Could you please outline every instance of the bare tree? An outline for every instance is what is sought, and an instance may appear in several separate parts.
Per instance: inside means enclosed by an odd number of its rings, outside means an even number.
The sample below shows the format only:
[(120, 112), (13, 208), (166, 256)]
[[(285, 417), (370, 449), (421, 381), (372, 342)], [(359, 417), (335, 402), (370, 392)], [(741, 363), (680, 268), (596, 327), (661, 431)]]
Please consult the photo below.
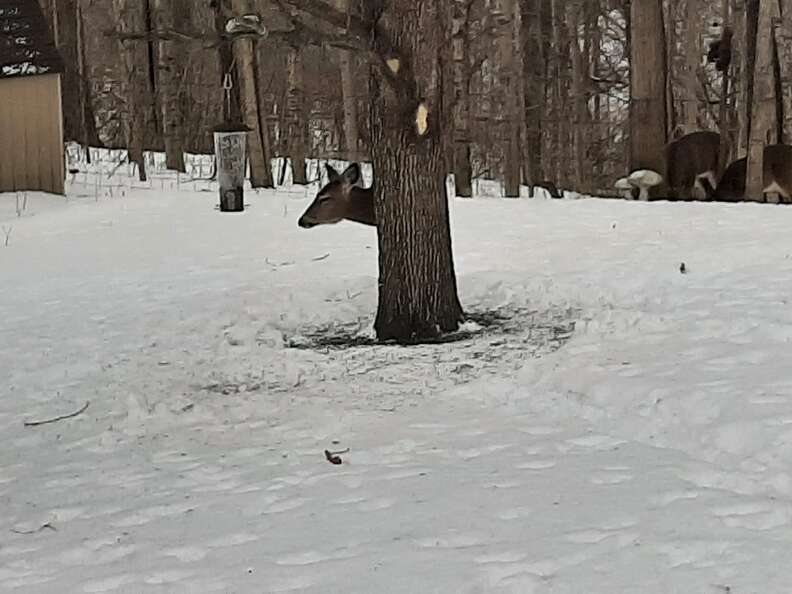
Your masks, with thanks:
[[(137, 165), (140, 180), (145, 181), (147, 177), (143, 152), (145, 147), (147, 127), (147, 109), (151, 92), (149, 75), (150, 69), (150, 56), (146, 42), (138, 39), (127, 39), (119, 37), (126, 76), (127, 125), (126, 126), (129, 160)], [(133, 0), (115, 0), (116, 15), (120, 33), (136, 33), (148, 30), (148, 22), (147, 5)]]
[(457, 196), (468, 198), (472, 196), (472, 175), (470, 137), (470, 77), (471, 73), (470, 58), (469, 28), (472, 0), (452, 0), (452, 35), (451, 39), (453, 59), (453, 112), (454, 116), (453, 151), (453, 164), (456, 192)]
[[(250, 180), (253, 187), (275, 187), (270, 162), (271, 153), (270, 144), (265, 115), (262, 111), (259, 99), (258, 82), (255, 54), (255, 40), (243, 38), (234, 42), (234, 57), (240, 89), (241, 110), (244, 122), (252, 130), (248, 136), (250, 171)], [(231, 8), (234, 14), (241, 15), (251, 12), (248, 0), (231, 0)]]
[(763, 155), (765, 145), (775, 143), (777, 128), (774, 119), (776, 115), (775, 86), (774, 79), (775, 73), (773, 67), (774, 23), (780, 19), (780, 10), (777, 0), (763, 0), (760, 4), (757, 29), (753, 89), (753, 100), (750, 106), (750, 122), (746, 182), (746, 198), (759, 201), (763, 200)]
[(780, 0), (781, 18), (775, 28), (776, 42), (778, 52), (779, 78), (778, 82), (781, 87), (781, 96), (783, 117), (781, 123), (784, 134), (783, 142), (788, 142), (792, 135), (792, 0)]
[(503, 116), (505, 153), (504, 174), (504, 189), (506, 197), (519, 197), (520, 193), (522, 158), (522, 148), (524, 137), (524, 121), (525, 117), (521, 36), (522, 32), (521, 7), (517, 0), (496, 0), (494, 14), (498, 28), (499, 80), (504, 100)]
[(300, 47), (290, 47), (287, 56), (287, 75), (286, 118), (288, 123), (287, 128), (287, 149), (291, 162), (293, 179), (294, 183), (303, 185), (307, 183), (306, 167), (307, 121), (307, 116), (305, 112), (305, 104), (302, 55)]
[(526, 136), (524, 155), (524, 177), (527, 184), (531, 186), (544, 180), (542, 146), (543, 117), (546, 107), (546, 62), (547, 38), (545, 25), (548, 13), (548, 0), (520, 0), (523, 18), (524, 65), (523, 81), (524, 85)]
[(281, 0), (277, 4), (287, 7), (293, 34), (301, 34), (306, 42), (323, 43), (361, 51), (370, 59), (370, 123), (371, 151), (375, 175), (375, 208), (379, 245), (379, 301), (374, 330), (379, 338), (405, 341), (433, 338), (444, 332), (456, 330), (464, 314), (458, 298), (452, 253), (446, 185), (447, 130), (451, 123), (444, 87), (446, 73), (443, 67), (449, 42), (443, 5), (435, 0), (389, 3), (367, 2), (359, 15), (347, 14), (320, 0)]
[[(354, 73), (355, 56), (351, 51), (343, 49), (338, 51), (341, 75), (342, 101), (343, 105), (345, 152), (350, 160), (359, 160), (359, 142), (358, 113), (357, 102), (358, 98), (356, 90), (357, 84), (353, 77)], [(336, 8), (346, 14), (350, 11), (350, 0), (335, 0)]]
[(699, 26), (701, 10), (700, 0), (686, 0), (686, 9), (684, 23), (685, 36), (683, 45), (685, 57), (684, 66), (684, 81), (682, 97), (683, 119), (682, 128), (686, 134), (698, 130), (698, 90), (699, 86), (698, 74), (701, 52), (700, 45)]
[[(181, 58), (177, 41), (161, 39), (157, 45), (157, 98), (163, 133), (166, 157), (166, 164), (169, 169), (185, 172), (183, 137), (184, 130), (182, 109), (180, 103), (180, 91), (184, 73), (185, 61)], [(153, 18), (158, 28), (165, 30), (174, 28), (183, 29), (180, 25), (184, 18), (184, 11), (176, 11), (172, 0), (154, 0)]]
[(660, 172), (664, 171), (663, 152), (667, 137), (666, 80), (665, 38), (662, 0), (631, 0), (631, 59), (630, 64), (631, 86), (630, 111), (630, 169), (650, 169)]

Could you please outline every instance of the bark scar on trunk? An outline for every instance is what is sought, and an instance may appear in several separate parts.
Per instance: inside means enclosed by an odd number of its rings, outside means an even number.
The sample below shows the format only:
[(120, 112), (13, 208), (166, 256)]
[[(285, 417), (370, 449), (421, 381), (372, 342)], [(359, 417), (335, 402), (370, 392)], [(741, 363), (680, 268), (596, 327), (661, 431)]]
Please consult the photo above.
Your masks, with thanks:
[(398, 75), (399, 71), (401, 67), (401, 61), (397, 57), (386, 59), (386, 64), (393, 74)]
[(416, 117), (415, 119), (416, 129), (419, 136), (424, 136), (428, 132), (429, 126), (428, 122), (429, 110), (426, 104), (423, 102), (418, 105), (416, 112)]

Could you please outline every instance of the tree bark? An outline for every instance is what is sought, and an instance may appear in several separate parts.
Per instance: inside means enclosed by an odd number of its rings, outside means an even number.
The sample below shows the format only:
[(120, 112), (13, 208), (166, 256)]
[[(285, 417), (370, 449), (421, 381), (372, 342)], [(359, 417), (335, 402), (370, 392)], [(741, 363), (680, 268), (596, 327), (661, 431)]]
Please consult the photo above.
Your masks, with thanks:
[(454, 93), (453, 114), (454, 126), (453, 143), (454, 161), (453, 166), (456, 192), (456, 196), (468, 198), (472, 197), (472, 176), (469, 123), (470, 117), (470, 105), (469, 92), (470, 82), (469, 29), (469, 21), (471, 4), (470, 0), (452, 0), (452, 36), (451, 40), (453, 56), (453, 87)]
[(436, 0), (416, 0), (412, 2), (393, 2), (385, 8), (372, 35), (376, 41), (386, 41), (394, 48), (386, 66), (372, 69), (370, 106), (371, 112), (372, 155), (375, 173), (375, 208), (378, 225), (379, 253), (379, 302), (375, 325), (378, 339), (407, 341), (433, 338), (442, 333), (456, 330), (463, 314), (458, 297), (451, 246), (448, 204), (445, 181), (445, 126), (450, 125), (443, 111), (444, 92), (443, 51), (444, 11)]
[(523, 71), (520, 39), (522, 24), (520, 4), (515, 0), (501, 0), (501, 12), (495, 16), (499, 27), (500, 81), (505, 99), (505, 148), (504, 188), (506, 197), (520, 197), (522, 157), (522, 148), (525, 111), (524, 92), (522, 78)]
[[(360, 157), (358, 115), (356, 85), (354, 79), (354, 56), (349, 50), (338, 50), (339, 62), (341, 77), (341, 84), (343, 108), (343, 125), (346, 157), (352, 161), (358, 161)], [(335, 0), (336, 7), (341, 11), (346, 12), (350, 11), (349, 0)]]
[[(589, 160), (587, 156), (587, 144), (592, 135), (591, 118), (588, 106), (590, 89), (589, 56), (591, 49), (591, 31), (588, 18), (581, 19), (581, 12), (584, 17), (588, 16), (588, 12), (584, 3), (579, 2), (570, 4), (568, 9), (569, 29), (572, 35), (571, 54), (573, 77), (574, 124), (573, 131), (574, 159), (574, 187), (580, 192), (588, 193), (592, 191), (591, 184), (592, 172)], [(584, 23), (583, 31), (584, 37), (583, 50), (578, 38), (581, 28), (581, 22)]]
[(546, 110), (545, 98), (546, 88), (545, 64), (546, 48), (546, 37), (544, 24), (547, 0), (521, 0), (523, 19), (524, 60), (523, 64), (524, 70), (523, 76), (525, 105), (526, 139), (524, 155), (524, 180), (531, 188), (545, 178), (542, 165), (542, 116)]
[(631, 9), (631, 48), (630, 71), (631, 78), (630, 125), (630, 170), (649, 169), (660, 173), (665, 170), (663, 159), (664, 147), (667, 141), (666, 80), (667, 74), (664, 26), (662, 0), (632, 0)]
[[(147, 128), (147, 120), (146, 116), (148, 104), (147, 96), (150, 91), (149, 86), (150, 82), (148, 77), (150, 57), (146, 41), (130, 40), (119, 42), (126, 74), (127, 145), (130, 162), (137, 164), (140, 181), (147, 181), (147, 176), (144, 157), (144, 151)], [(147, 30), (145, 6), (135, 0), (115, 0), (115, 5), (119, 31), (123, 33), (133, 33)]]
[(760, 5), (756, 43), (753, 90), (753, 103), (751, 107), (751, 121), (748, 148), (745, 199), (759, 201), (764, 200), (763, 165), (764, 145), (775, 143), (777, 128), (774, 121), (776, 113), (775, 90), (773, 62), (773, 23), (781, 17), (777, 0), (763, 0)]
[(685, 29), (685, 40), (684, 44), (686, 60), (684, 64), (683, 107), (683, 129), (686, 134), (698, 130), (698, 91), (699, 83), (697, 74), (701, 52), (698, 27), (700, 20), (701, 8), (699, 0), (686, 0)]
[(290, 158), (292, 169), (292, 180), (294, 184), (307, 185), (306, 164), (306, 147), (308, 130), (305, 107), (302, 54), (300, 48), (289, 48), (287, 56), (287, 92), (286, 101), (287, 139), (287, 153)]
[[(162, 126), (166, 157), (166, 165), (168, 169), (185, 172), (183, 133), (184, 124), (180, 98), (180, 88), (184, 72), (179, 60), (181, 54), (177, 42), (170, 40), (160, 40), (158, 44), (157, 61), (157, 100)], [(154, 0), (154, 22), (159, 30), (181, 29), (177, 25), (177, 20), (183, 14), (176, 14), (173, 4), (170, 0)]]
[(760, 7), (761, 0), (745, 0), (745, 9), (743, 13), (745, 49), (743, 55), (744, 99), (742, 113), (743, 122), (742, 131), (742, 144), (748, 151), (751, 137), (752, 115), (754, 100), (754, 90), (758, 26)]
[(792, 136), (792, 0), (780, 0), (781, 18), (775, 31), (778, 54), (781, 94), (780, 100), (782, 114), (780, 124), (783, 134), (779, 141), (788, 144)]
[(57, 46), (64, 60), (65, 66), (65, 71), (62, 76), (62, 98), (65, 140), (82, 141), (80, 107), (80, 82), (78, 68), (79, 61), (78, 48), (77, 0), (53, 0), (53, 11), (54, 35)]
[[(261, 111), (258, 90), (258, 79), (256, 75), (255, 42), (249, 39), (239, 39), (234, 42), (234, 51), (240, 95), (241, 111), (244, 123), (252, 130), (248, 135), (248, 150), (250, 166), (250, 179), (252, 187), (262, 187), (273, 188), (274, 184), (270, 161), (269, 139), (265, 116)], [(241, 15), (251, 12), (246, 0), (232, 0), (231, 7), (234, 14)]]
[(96, 126), (90, 82), (91, 78), (87, 58), (85, 46), (85, 23), (83, 6), (84, 0), (77, 0), (77, 11), (76, 20), (77, 24), (76, 37), (78, 60), (78, 74), (79, 80), (81, 141), (84, 147), (87, 161), (91, 163), (91, 157), (89, 147), (94, 146), (98, 147), (102, 144), (99, 138)]

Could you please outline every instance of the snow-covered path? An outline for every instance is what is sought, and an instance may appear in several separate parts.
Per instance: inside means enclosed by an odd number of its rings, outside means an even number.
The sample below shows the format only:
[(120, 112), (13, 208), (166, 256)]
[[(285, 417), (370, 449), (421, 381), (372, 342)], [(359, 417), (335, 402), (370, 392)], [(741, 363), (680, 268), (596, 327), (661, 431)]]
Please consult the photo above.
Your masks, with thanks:
[[(169, 189), (63, 201), (32, 194), (24, 216), (16, 217), (13, 196), (0, 195), (0, 223), (12, 227), (8, 247), (0, 247), (0, 379), (0, 592), (447, 593), (787, 593), (792, 585), (792, 351), (792, 232), (792, 209), (776, 206), (480, 199), (452, 202), (456, 259), (463, 302), (470, 311), (496, 310), (517, 316), (508, 335), (484, 335), (469, 342), (416, 348), (295, 349), (317, 330), (367, 333), (376, 307), (375, 231), (349, 223), (304, 232), (295, 223), (311, 192), (249, 193), (250, 209), (238, 216), (214, 212), (215, 194)], [(34, 428), (22, 424), (76, 411), (89, 400), (88, 410), (74, 418)], [(348, 449), (340, 466), (327, 463), (323, 451)], [(541, 331), (575, 326), (571, 338)]]

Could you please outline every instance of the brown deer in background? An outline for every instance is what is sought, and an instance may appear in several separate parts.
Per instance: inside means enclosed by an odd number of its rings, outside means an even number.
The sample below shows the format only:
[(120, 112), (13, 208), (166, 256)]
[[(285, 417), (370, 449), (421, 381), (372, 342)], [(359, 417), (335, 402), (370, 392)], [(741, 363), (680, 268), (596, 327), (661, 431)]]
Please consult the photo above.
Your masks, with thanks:
[(329, 180), (327, 184), (320, 189), (316, 197), (299, 219), (298, 225), (303, 228), (310, 228), (324, 224), (334, 224), (346, 219), (355, 222), (376, 227), (376, 220), (374, 206), (374, 187), (362, 188), (356, 185), (361, 177), (360, 164), (354, 163), (347, 167), (345, 171), (339, 174), (331, 165), (325, 164)]
[(666, 147), (666, 178), (669, 188), (669, 198), (674, 199), (681, 199), (688, 200), (692, 199), (697, 185), (703, 191), (705, 200), (712, 196), (716, 184), (718, 169), (720, 138), (718, 133), (706, 131), (697, 131), (685, 135), (670, 143)]
[[(763, 156), (763, 193), (779, 193), (785, 203), (792, 200), (792, 146), (779, 144), (765, 146)], [(739, 201), (745, 199), (747, 168), (747, 159), (744, 157), (733, 162), (727, 167), (713, 195), (714, 200), (729, 201)]]

